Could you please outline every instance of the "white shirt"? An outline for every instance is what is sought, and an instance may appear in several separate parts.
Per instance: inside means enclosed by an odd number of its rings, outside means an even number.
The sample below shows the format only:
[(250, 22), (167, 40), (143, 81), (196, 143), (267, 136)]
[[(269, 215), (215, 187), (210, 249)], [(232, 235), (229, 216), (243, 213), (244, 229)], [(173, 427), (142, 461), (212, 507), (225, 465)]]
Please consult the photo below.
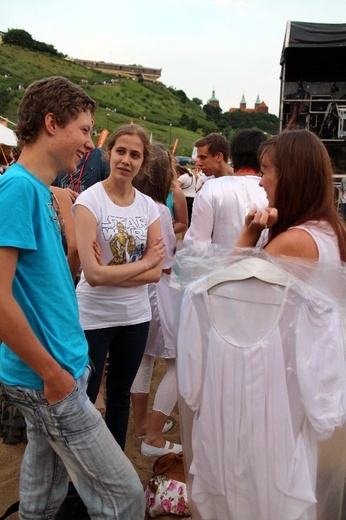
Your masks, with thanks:
[(191, 224), (184, 238), (184, 241), (205, 241), (213, 243), (234, 246), (244, 224), (245, 217), (251, 208), (256, 208), (263, 211), (268, 205), (267, 197), (263, 188), (259, 186), (260, 178), (255, 176), (225, 176), (220, 178), (211, 180), (204, 184), (201, 190), (196, 194), (193, 207)]
[(184, 193), (185, 197), (192, 197), (194, 198), (196, 194), (196, 180), (195, 176), (191, 171), (190, 175), (186, 173), (179, 176), (178, 180), (181, 184), (181, 186), (180, 186)]
[[(254, 277), (242, 280), (232, 275), (232, 265), (222, 271), (223, 283), (212, 275), (194, 282), (186, 289), (183, 297), (178, 337), (177, 368), (179, 392), (183, 401), (194, 413), (192, 432), (193, 459), (190, 468), (190, 491), (193, 502), (203, 520), (233, 519), (280, 520), (315, 519), (314, 505), (317, 458), (317, 440), (329, 437), (337, 426), (342, 425), (346, 417), (346, 372), (340, 311), (335, 302), (295, 277), (288, 275), (284, 285), (273, 278), (274, 266), (268, 262), (267, 281)], [(183, 428), (184, 438), (190, 434)]]
[[(175, 358), (176, 354), (176, 331), (174, 325), (174, 308), (169, 283), (170, 276), (166, 273), (162, 272), (159, 282), (148, 284), (148, 289), (150, 302), (152, 313), (152, 319), (150, 323), (148, 336), (145, 353), (154, 357), (169, 358)], [(161, 228), (162, 237), (165, 244), (165, 256), (163, 262), (163, 269), (168, 269), (172, 267), (176, 244), (176, 241), (171, 214), (168, 207), (158, 203), (158, 207), (160, 212)]]

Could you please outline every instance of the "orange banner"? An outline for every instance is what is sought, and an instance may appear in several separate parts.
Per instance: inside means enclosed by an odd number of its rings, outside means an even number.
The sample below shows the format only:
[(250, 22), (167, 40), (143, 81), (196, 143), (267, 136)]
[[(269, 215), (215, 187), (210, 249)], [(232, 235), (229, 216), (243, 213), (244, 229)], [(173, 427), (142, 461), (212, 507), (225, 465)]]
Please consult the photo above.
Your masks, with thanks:
[(179, 139), (177, 138), (176, 137), (172, 150), (172, 155), (174, 155), (177, 148)]
[(97, 148), (102, 148), (109, 133), (109, 130), (105, 129), (103, 129), (100, 133), (97, 144)]

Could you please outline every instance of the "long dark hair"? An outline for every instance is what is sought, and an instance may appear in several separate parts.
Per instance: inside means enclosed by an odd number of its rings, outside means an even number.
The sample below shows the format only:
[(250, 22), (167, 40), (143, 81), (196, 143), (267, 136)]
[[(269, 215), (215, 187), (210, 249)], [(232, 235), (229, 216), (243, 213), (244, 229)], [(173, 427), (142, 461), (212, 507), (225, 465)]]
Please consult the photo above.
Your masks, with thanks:
[(260, 162), (264, 155), (268, 155), (276, 170), (278, 178), (275, 196), (275, 204), (279, 214), (279, 220), (273, 227), (271, 233), (271, 239), (283, 232), (292, 226), (301, 224), (310, 220), (325, 220), (330, 224), (337, 236), (341, 259), (346, 262), (346, 230), (337, 212), (334, 200), (334, 191), (332, 181), (333, 169), (329, 155), (322, 141), (312, 132), (305, 130), (290, 130), (273, 137), (262, 144), (259, 151)]

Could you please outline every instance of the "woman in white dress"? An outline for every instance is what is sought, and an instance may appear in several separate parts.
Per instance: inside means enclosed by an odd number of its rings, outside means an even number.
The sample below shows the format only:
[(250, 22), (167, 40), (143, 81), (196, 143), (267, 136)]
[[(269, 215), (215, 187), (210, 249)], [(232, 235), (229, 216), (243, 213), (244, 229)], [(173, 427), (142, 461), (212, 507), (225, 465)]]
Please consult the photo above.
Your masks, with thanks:
[[(171, 452), (179, 453), (182, 445), (169, 442), (162, 437), (162, 432), (167, 430), (166, 422), (170, 415), (177, 400), (177, 390), (175, 361), (176, 353), (176, 336), (173, 326), (173, 306), (170, 293), (169, 280), (175, 249), (176, 242), (171, 214), (166, 204), (166, 199), (170, 189), (174, 173), (168, 153), (158, 145), (152, 145), (152, 157), (147, 175), (139, 175), (134, 182), (136, 188), (145, 194), (151, 196), (157, 204), (160, 214), (162, 234), (166, 249), (161, 278), (158, 283), (152, 283), (148, 285), (149, 295), (152, 313), (145, 353), (131, 389), (131, 395), (134, 415), (135, 431), (135, 437), (144, 439), (141, 445), (141, 454), (147, 456), (158, 456)], [(165, 358), (166, 372), (157, 390), (150, 419), (148, 415), (148, 404), (151, 379), (155, 358)]]
[[(237, 242), (237, 246), (254, 246), (264, 228), (269, 227), (269, 239), (264, 251), (272, 255), (283, 255), (310, 259), (325, 263), (346, 262), (346, 230), (338, 214), (334, 201), (332, 178), (333, 170), (328, 153), (324, 145), (316, 135), (306, 130), (291, 130), (274, 137), (265, 142), (260, 149), (261, 177), (260, 185), (266, 190), (269, 206), (264, 213), (253, 208), (246, 217), (245, 224)], [(318, 520), (326, 520), (330, 518), (340, 520), (342, 513), (343, 491), (345, 475), (343, 470), (339, 471), (346, 454), (345, 435), (345, 428), (336, 431), (330, 439), (319, 443), (319, 452), (316, 491)]]
[[(237, 250), (227, 259), (226, 268), (212, 270), (213, 260), (200, 278), (191, 268), (196, 266), (195, 255), (190, 251), (191, 262), (181, 255), (181, 271), (191, 269), (194, 280), (184, 288), (177, 341), (177, 365), (183, 447), (190, 495), (190, 504), (193, 520), (341, 520), (346, 457), (345, 398), (345, 368), (342, 311), (335, 302), (325, 304), (323, 293), (318, 290), (315, 298), (312, 273), (329, 271), (328, 267), (343, 271), (342, 262), (346, 260), (346, 231), (334, 205), (331, 162), (326, 149), (317, 136), (306, 131), (297, 130), (283, 133), (265, 142), (260, 149), (261, 183), (267, 194), (270, 207), (263, 211), (252, 209), (236, 244), (250, 249)], [(275, 277), (275, 264), (306, 268), (304, 280), (285, 281)], [(269, 227), (269, 238), (263, 252), (249, 247), (257, 245), (260, 233)], [(242, 262), (255, 261), (254, 270), (241, 270)], [(268, 261), (265, 277), (259, 264), (264, 256)], [(212, 251), (215, 259), (225, 254), (221, 249)], [(290, 274), (289, 270), (280, 269), (279, 274)], [(314, 285), (322, 285), (323, 276)], [(327, 290), (337, 292), (331, 284)]]

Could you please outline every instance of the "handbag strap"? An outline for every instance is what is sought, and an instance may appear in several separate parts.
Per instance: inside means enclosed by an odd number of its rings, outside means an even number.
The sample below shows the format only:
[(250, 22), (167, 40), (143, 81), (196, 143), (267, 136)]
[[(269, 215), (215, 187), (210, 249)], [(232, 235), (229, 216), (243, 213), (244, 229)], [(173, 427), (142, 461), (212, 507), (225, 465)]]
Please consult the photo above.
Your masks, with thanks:
[(193, 182), (193, 173), (192, 173), (188, 175), (191, 175), (191, 181), (189, 185), (181, 188), (183, 189), (181, 190), (184, 190), (188, 189), (192, 186)]
[(5, 512), (0, 518), (0, 520), (4, 520), (19, 510), (19, 501), (13, 503)]

